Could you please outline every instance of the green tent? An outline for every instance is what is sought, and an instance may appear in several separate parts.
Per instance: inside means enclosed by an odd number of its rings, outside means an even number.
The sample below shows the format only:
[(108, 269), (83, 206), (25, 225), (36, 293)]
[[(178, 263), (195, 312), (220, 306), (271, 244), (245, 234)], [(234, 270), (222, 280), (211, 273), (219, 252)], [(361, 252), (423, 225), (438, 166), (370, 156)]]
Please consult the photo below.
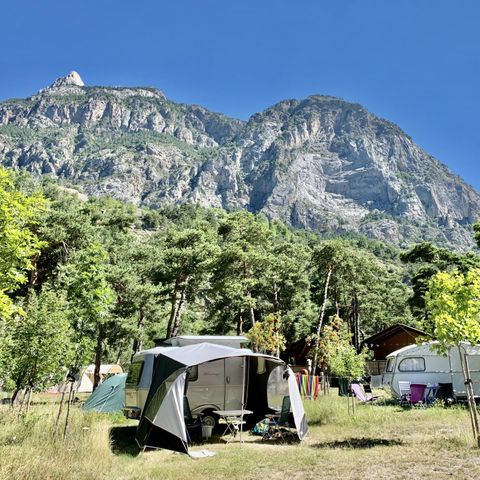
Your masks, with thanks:
[(87, 400), (83, 406), (83, 410), (93, 410), (99, 412), (112, 412), (121, 411), (124, 406), (124, 399), (125, 385), (127, 374), (125, 373), (111, 376), (99, 385)]

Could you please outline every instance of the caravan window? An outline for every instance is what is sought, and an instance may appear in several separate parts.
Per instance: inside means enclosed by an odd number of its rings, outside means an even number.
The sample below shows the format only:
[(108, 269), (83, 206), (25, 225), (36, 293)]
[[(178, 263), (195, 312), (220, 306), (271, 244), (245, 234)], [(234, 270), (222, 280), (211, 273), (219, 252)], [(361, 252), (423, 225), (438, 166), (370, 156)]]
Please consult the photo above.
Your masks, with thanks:
[(142, 361), (133, 362), (130, 366), (128, 372), (127, 378), (126, 380), (126, 384), (129, 385), (137, 386), (140, 380), (143, 368), (144, 363), (143, 359)]
[(399, 364), (398, 370), (402, 372), (406, 372), (425, 371), (425, 359), (421, 357), (409, 357), (411, 358), (406, 358), (402, 360)]
[(386, 368), (386, 372), (393, 372), (394, 360), (393, 358), (389, 358), (387, 361)]
[(194, 365), (196, 366), (192, 366), (187, 369), (187, 377), (189, 382), (194, 382), (198, 380), (198, 365)]

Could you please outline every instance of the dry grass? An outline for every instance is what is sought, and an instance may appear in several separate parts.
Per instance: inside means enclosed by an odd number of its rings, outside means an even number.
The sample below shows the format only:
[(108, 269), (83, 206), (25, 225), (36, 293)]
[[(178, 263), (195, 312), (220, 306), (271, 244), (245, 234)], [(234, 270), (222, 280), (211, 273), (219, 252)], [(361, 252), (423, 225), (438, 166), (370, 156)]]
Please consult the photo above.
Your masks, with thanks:
[(209, 444), (207, 448), (217, 453), (215, 457), (197, 460), (167, 451), (149, 451), (139, 456), (132, 440), (134, 428), (119, 417), (85, 414), (75, 408), (72, 423), (65, 441), (51, 439), (56, 408), (51, 405), (35, 406), (33, 412), (26, 418), (19, 418), (6, 407), (0, 410), (0, 478), (19, 479), (91, 479), (144, 480), (153, 478), (172, 479), (276, 479), (280, 478), (299, 479), (355, 479), (359, 478), (396, 479), (435, 479), (448, 477), (458, 479), (480, 479), (480, 458), (478, 449), (474, 447), (467, 411), (461, 407), (402, 410), (395, 406), (360, 405), (354, 418), (348, 415), (346, 399), (333, 396), (305, 402), (310, 424), (310, 433), (305, 443), (289, 445), (264, 442), (255, 437), (248, 437), (244, 444), (233, 443), (225, 446), (222, 442)]

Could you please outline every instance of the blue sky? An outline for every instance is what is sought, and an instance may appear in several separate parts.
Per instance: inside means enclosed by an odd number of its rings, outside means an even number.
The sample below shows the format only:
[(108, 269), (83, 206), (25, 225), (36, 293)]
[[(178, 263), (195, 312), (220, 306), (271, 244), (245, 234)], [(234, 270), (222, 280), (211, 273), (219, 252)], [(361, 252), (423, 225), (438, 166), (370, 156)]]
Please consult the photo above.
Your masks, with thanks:
[(363, 104), (373, 112), (398, 124), (423, 147), (480, 190), (480, 170), (476, 168), (480, 144), (478, 107), (480, 103), (480, 3), (476, 0), (218, 0), (83, 0), (76, 2), (53, 0), (0, 0), (2, 33), (0, 52), (0, 99), (28, 96), (75, 68), (89, 85), (143, 85), (159, 87), (172, 100), (197, 104), (244, 119), (284, 98), (302, 98), (315, 93), (332, 95)]

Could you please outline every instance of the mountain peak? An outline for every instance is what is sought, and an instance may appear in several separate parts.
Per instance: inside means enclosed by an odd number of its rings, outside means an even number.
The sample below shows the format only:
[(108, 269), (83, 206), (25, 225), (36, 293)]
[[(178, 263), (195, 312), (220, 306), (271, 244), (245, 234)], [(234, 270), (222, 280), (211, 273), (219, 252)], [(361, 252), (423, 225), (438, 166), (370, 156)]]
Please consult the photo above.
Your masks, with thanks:
[(55, 80), (49, 88), (55, 88), (67, 86), (75, 86), (82, 87), (85, 85), (79, 73), (75, 71), (71, 71), (67, 76), (58, 78)]

